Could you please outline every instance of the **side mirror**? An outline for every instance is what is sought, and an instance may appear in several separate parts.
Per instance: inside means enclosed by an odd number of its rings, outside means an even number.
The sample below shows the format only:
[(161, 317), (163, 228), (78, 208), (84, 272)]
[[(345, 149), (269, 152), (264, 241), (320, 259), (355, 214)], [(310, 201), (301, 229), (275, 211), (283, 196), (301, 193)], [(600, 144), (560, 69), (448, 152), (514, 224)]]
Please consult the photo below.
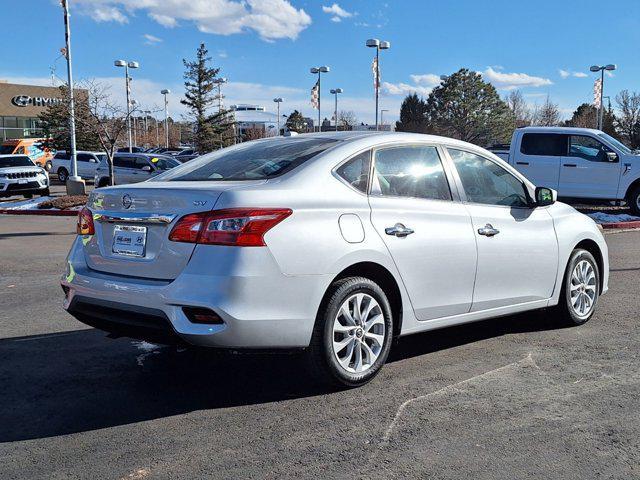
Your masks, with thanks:
[(606, 152), (607, 158), (609, 162), (617, 162), (619, 161), (619, 157), (617, 153), (609, 151), (610, 152)]
[(152, 170), (151, 166), (147, 165), (146, 165), (142, 167), (141, 170), (147, 172), (151, 172)]
[(535, 192), (536, 206), (540, 206), (539, 207), (551, 205), (557, 201), (557, 193), (555, 190), (545, 187), (536, 187)]

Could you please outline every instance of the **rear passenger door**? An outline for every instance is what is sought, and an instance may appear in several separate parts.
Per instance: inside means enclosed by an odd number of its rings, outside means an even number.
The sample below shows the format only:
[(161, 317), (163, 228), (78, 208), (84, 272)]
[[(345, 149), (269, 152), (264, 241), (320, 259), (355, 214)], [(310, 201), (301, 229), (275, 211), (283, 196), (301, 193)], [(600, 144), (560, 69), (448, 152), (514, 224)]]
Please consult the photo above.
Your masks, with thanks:
[(564, 134), (546, 133), (524, 133), (522, 137), (519, 150), (515, 156), (514, 167), (533, 183), (537, 186), (542, 186), (555, 189), (559, 188), (560, 171), (562, 158), (567, 152), (568, 136)]
[(563, 158), (560, 176), (560, 185), (559, 194), (564, 196), (582, 198), (595, 198), (616, 199), (621, 172), (621, 164), (619, 158), (614, 161), (607, 156), (614, 151), (594, 137), (587, 135), (570, 135), (568, 155)]
[(471, 226), (471, 219), (463, 204), (454, 200), (448, 177), (441, 161), (441, 151), (434, 146), (424, 145), (404, 146), (383, 147), (374, 150), (372, 186), (369, 197), (372, 223), (387, 247), (398, 269), (411, 301), (416, 316), (420, 321), (467, 313), (471, 306), (477, 256), (475, 240)]
[(86, 153), (78, 153), (76, 157), (78, 171), (78, 175), (85, 179), (93, 178), (97, 164), (93, 162), (94, 159), (93, 155)]
[(126, 154), (118, 154), (114, 156), (114, 168), (115, 184), (120, 185), (132, 183), (136, 182), (134, 174), (135, 167), (134, 162), (134, 157)]

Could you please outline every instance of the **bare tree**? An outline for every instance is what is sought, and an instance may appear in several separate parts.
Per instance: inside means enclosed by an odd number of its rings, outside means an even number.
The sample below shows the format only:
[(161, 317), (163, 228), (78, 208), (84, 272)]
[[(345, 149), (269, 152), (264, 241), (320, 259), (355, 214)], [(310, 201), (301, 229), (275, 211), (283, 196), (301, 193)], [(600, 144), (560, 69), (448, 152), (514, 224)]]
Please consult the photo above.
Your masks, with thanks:
[(617, 126), (622, 137), (626, 144), (634, 149), (640, 148), (640, 94), (626, 90), (622, 90), (615, 98), (620, 114), (617, 118)]
[(83, 87), (88, 91), (88, 109), (89, 113), (87, 121), (76, 124), (76, 129), (91, 132), (97, 136), (103, 149), (107, 153), (108, 160), (110, 183), (112, 186), (115, 182), (113, 164), (113, 157), (115, 152), (116, 146), (126, 133), (128, 116), (136, 114), (136, 110), (132, 109), (128, 115), (126, 110), (114, 103), (109, 92), (109, 87), (93, 80), (88, 80), (83, 82)]
[(520, 90), (513, 90), (504, 99), (515, 118), (516, 127), (521, 127), (531, 125), (532, 121), (532, 113), (523, 96)]
[(532, 124), (540, 126), (557, 126), (561, 120), (558, 105), (552, 102), (548, 95), (541, 107), (536, 106), (533, 113)]
[(244, 130), (243, 141), (248, 141), (260, 139), (267, 137), (267, 132), (262, 128), (254, 127), (249, 128)]
[(343, 110), (338, 112), (338, 125), (345, 130), (351, 130), (354, 126), (358, 124), (358, 120), (355, 112), (351, 111), (345, 111)]

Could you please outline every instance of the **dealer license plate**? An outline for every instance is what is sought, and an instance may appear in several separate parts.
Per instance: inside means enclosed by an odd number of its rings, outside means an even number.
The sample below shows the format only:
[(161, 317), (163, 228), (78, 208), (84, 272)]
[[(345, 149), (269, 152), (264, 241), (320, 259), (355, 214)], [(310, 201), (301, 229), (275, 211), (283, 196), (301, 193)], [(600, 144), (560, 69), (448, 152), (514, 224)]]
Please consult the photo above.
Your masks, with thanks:
[(113, 237), (112, 252), (119, 255), (142, 257), (145, 255), (145, 247), (146, 243), (147, 227), (124, 225), (115, 225)]

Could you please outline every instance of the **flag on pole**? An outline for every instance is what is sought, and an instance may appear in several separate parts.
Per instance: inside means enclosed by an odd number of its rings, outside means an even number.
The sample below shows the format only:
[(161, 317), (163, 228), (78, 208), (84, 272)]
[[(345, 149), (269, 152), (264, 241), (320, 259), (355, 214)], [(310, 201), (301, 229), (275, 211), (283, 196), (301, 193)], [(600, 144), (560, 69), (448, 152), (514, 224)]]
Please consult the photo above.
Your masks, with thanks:
[(594, 98), (594, 105), (597, 109), (601, 108), (601, 100), (602, 84), (601, 79), (597, 79), (594, 83), (594, 92), (593, 90)]
[(313, 88), (311, 90), (311, 104), (312, 108), (317, 109), (319, 109), (319, 79), (315, 84)]
[(377, 58), (375, 57), (374, 56), (371, 67), (372, 68), (373, 78), (374, 89), (378, 89), (380, 85), (380, 79), (378, 75), (379, 71)]

